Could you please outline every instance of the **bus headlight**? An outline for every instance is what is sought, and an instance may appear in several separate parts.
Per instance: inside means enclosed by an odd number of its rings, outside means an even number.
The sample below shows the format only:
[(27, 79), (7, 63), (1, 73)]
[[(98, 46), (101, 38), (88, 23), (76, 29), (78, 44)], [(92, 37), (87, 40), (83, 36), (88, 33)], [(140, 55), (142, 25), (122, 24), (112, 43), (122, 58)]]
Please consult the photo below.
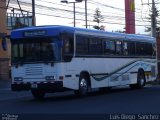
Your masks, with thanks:
[(14, 81), (23, 81), (23, 78), (21, 77), (14, 77)]
[(45, 79), (48, 80), (55, 80), (54, 76), (46, 76)]

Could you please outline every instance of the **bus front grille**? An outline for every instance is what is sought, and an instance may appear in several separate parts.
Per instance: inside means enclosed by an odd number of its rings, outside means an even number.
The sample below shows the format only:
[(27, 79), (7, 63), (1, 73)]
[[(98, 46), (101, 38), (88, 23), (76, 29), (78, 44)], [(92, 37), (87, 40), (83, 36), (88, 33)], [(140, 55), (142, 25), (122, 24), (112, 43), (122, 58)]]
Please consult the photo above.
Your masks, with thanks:
[(43, 75), (43, 69), (42, 65), (35, 65), (31, 64), (33, 65), (27, 65), (25, 71), (25, 75), (28, 76), (41, 75)]

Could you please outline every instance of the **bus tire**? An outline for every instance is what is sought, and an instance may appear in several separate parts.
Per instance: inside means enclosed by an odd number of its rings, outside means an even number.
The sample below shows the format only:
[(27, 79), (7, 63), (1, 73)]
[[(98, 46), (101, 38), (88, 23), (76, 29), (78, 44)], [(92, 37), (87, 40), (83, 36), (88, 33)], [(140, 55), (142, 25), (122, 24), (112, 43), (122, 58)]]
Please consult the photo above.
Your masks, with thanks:
[(139, 70), (137, 77), (137, 88), (139, 88), (139, 89), (144, 87), (146, 82), (145, 77), (145, 75), (143, 70)]
[(135, 84), (131, 84), (130, 87), (132, 89), (140, 89), (144, 87), (146, 82), (145, 77), (144, 71), (143, 70), (139, 70), (137, 76), (137, 83)]
[(88, 77), (88, 76), (84, 74), (83, 73), (80, 77), (79, 84), (79, 90), (76, 90), (74, 91), (76, 95), (81, 96), (86, 96), (88, 94), (89, 84), (88, 80), (89, 82)]
[(45, 94), (45, 92), (40, 90), (32, 89), (31, 91), (32, 95), (34, 98), (34, 99), (38, 100), (42, 100), (44, 98)]

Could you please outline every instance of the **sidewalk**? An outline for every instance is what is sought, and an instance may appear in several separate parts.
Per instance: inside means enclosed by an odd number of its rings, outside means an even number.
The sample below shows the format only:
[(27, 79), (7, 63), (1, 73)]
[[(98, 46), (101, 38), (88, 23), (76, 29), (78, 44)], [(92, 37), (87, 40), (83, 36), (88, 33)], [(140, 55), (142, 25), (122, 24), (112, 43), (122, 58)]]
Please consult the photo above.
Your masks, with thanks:
[(0, 90), (9, 89), (10, 89), (11, 85), (11, 80), (0, 80)]

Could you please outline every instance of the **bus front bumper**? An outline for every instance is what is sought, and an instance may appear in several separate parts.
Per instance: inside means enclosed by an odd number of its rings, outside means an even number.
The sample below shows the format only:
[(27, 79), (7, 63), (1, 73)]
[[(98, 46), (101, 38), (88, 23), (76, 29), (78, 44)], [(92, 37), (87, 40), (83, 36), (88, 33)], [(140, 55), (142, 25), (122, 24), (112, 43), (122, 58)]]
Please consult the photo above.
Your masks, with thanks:
[(53, 83), (35, 83), (37, 82), (31, 83), (12, 83), (11, 86), (11, 90), (14, 91), (25, 91), (33, 89), (37, 89), (42, 90), (48, 92), (64, 91), (65, 91), (65, 88), (63, 86), (63, 82), (61, 81), (56, 81)]

